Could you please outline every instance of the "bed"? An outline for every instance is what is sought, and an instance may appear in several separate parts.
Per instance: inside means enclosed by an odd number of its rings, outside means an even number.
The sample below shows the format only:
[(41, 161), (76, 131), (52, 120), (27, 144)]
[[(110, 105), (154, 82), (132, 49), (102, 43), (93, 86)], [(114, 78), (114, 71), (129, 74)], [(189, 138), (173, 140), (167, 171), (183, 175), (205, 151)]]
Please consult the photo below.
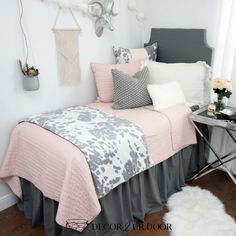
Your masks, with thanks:
[[(173, 150), (168, 149), (168, 141), (163, 142), (161, 152), (156, 152), (155, 147), (156, 143), (151, 145), (153, 140), (162, 140), (161, 130), (158, 137), (151, 132), (156, 129), (160, 130), (161, 125), (163, 130), (166, 126), (161, 124), (162, 118), (149, 107), (140, 108), (132, 111), (132, 116), (128, 115), (129, 111), (113, 111), (110, 104), (97, 103), (88, 105), (114, 114), (120, 117), (129, 119), (143, 128), (148, 139), (148, 143), (152, 156), (155, 156), (155, 165), (148, 169), (134, 176), (127, 181), (119, 185), (110, 191), (103, 197), (96, 199), (89, 192), (94, 192), (92, 179), (88, 171), (80, 180), (80, 186), (78, 186), (79, 181), (74, 180), (68, 181), (66, 188), (75, 189), (75, 194), (69, 195), (58, 196), (56, 192), (58, 188), (64, 188), (62, 180), (68, 178), (68, 171), (63, 171), (59, 174), (55, 176), (46, 176), (53, 181), (57, 180), (57, 185), (48, 185), (49, 195), (46, 188), (43, 192), (35, 186), (40, 186), (40, 182), (45, 181), (46, 177), (41, 175), (45, 170), (40, 168), (47, 165), (47, 159), (40, 159), (40, 155), (50, 155), (54, 152), (58, 154), (58, 166), (63, 170), (65, 165), (73, 170), (82, 172), (88, 169), (86, 163), (81, 160), (77, 168), (73, 162), (63, 163), (62, 154), (73, 155), (78, 151), (71, 152), (71, 146), (66, 149), (62, 139), (49, 132), (47, 134), (51, 142), (45, 142), (44, 130), (36, 127), (32, 123), (30, 128), (26, 128), (24, 123), (20, 124), (16, 136), (24, 137), (24, 145), (18, 145), (17, 149), (13, 148), (10, 151), (17, 157), (16, 151), (21, 151), (19, 147), (27, 147), (27, 138), (32, 140), (36, 132), (38, 134), (34, 144), (34, 153), (38, 153), (38, 161), (33, 168), (40, 170), (34, 177), (34, 184), (28, 180), (32, 177), (27, 175), (27, 173), (19, 175), (21, 177), (19, 184), (17, 178), (11, 180), (10, 186), (14, 189), (14, 185), (20, 184), (20, 188), (15, 193), (23, 196), (18, 205), (24, 213), (26, 217), (32, 220), (32, 226), (43, 224), (46, 235), (124, 235), (131, 230), (137, 222), (144, 220), (144, 215), (160, 211), (165, 204), (169, 196), (173, 193), (180, 190), (195, 173), (206, 164), (208, 155), (208, 149), (199, 137), (197, 137), (197, 144), (191, 144), (195, 141), (187, 139)], [(205, 44), (205, 31), (196, 29), (152, 29), (149, 45), (158, 40), (159, 48), (158, 61), (169, 63), (186, 62), (193, 62), (201, 60), (205, 61), (210, 65), (212, 50)], [(86, 217), (82, 217), (68, 218), (67, 225), (62, 226), (56, 223), (56, 214), (64, 208), (63, 215), (68, 207), (69, 210), (74, 208), (70, 204), (78, 200), (78, 205), (84, 205), (84, 210), (89, 212), (90, 208), (94, 209), (94, 216), (88, 220)], [(76, 192), (76, 188), (80, 190), (83, 182), (92, 187), (88, 192), (84, 191)], [(145, 123), (152, 123), (153, 127), (149, 127), (142, 123), (143, 114), (150, 119)], [(23, 150), (25, 154), (25, 159), (30, 159), (31, 152), (27, 150)], [(67, 200), (65, 205), (59, 203), (63, 197)], [(201, 128), (203, 132), (207, 133), (206, 127), (202, 126)], [(158, 120), (160, 124), (156, 124), (154, 120)], [(8, 182), (9, 180), (6, 176), (4, 181)], [(80, 201), (80, 197), (88, 201)], [(82, 229), (82, 232), (78, 232), (77, 228)], [(177, 43), (179, 47), (172, 47)], [(46, 168), (53, 168), (53, 166), (49, 166)], [(188, 125), (186, 121), (183, 125)], [(184, 133), (179, 131), (175, 133)], [(67, 143), (67, 146), (72, 144)]]

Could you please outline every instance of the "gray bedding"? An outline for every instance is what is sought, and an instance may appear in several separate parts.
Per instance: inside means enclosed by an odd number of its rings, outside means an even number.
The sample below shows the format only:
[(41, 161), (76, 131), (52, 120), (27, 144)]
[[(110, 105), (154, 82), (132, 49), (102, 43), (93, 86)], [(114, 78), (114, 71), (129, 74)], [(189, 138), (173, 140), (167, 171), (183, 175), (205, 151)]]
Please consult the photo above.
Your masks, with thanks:
[(104, 196), (117, 186), (128, 180), (132, 177), (153, 166), (154, 164), (149, 154), (144, 135), (141, 129), (130, 121), (119, 118), (111, 114), (103, 112), (95, 108), (84, 106), (76, 106), (34, 116), (24, 120), (35, 124), (52, 132), (70, 142), (80, 149), (84, 154), (90, 168), (97, 191), (100, 197)]
[[(40, 224), (44, 225), (45, 235), (52, 236), (56, 235), (61, 236), (124, 236), (128, 231), (132, 230), (134, 224), (144, 219), (145, 214), (160, 211), (165, 204), (169, 196), (173, 193), (179, 191), (200, 168), (206, 165), (209, 151), (206, 145), (198, 135), (198, 144), (190, 146), (180, 151), (165, 161), (133, 177), (126, 182), (120, 185), (114, 189), (104, 197), (99, 200), (102, 208), (101, 212), (82, 233), (61, 227), (55, 221), (58, 204), (54, 201), (43, 196), (43, 194), (28, 181), (21, 179), (21, 183), (23, 191), (23, 199), (19, 204), (19, 208), (23, 211), (26, 216), (32, 220), (32, 225), (36, 226)], [(211, 65), (212, 50), (205, 42), (206, 31), (201, 29), (152, 29), (150, 42), (147, 44), (151, 44), (158, 41), (159, 48), (159, 52), (157, 60), (161, 62), (170, 63), (205, 61)], [(103, 229), (102, 225), (121, 224), (122, 230), (112, 230), (108, 228)], [(201, 127), (202, 132), (208, 132), (205, 126)], [(100, 230), (96, 227), (100, 226)]]
[[(104, 197), (100, 199), (102, 210), (100, 214), (87, 227), (82, 233), (59, 226), (55, 221), (58, 203), (43, 196), (41, 192), (28, 181), (21, 179), (21, 183), (23, 192), (23, 200), (19, 202), (19, 207), (24, 213), (26, 217), (32, 220), (33, 227), (43, 223), (45, 234), (49, 236), (109, 236), (113, 235), (118, 236), (122, 236), (126, 235), (128, 231), (132, 230), (136, 222), (144, 221), (144, 215), (160, 211), (165, 204), (169, 196), (173, 193), (179, 191), (194, 174), (202, 167), (206, 165), (209, 150), (203, 141), (198, 136), (198, 144), (187, 147), (165, 161), (135, 176), (128, 181), (120, 185), (114, 189)], [(201, 131), (207, 134), (207, 128), (201, 125)], [(77, 223), (84, 219), (76, 219)]]

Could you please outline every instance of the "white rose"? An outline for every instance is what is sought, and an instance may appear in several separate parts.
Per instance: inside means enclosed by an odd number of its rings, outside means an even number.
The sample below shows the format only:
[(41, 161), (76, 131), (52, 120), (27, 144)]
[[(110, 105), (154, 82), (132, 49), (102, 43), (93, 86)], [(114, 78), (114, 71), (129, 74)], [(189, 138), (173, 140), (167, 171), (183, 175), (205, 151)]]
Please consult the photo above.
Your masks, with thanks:
[(217, 89), (219, 85), (219, 79), (215, 79), (213, 80), (211, 85), (213, 89)]
[(228, 80), (226, 80), (223, 78), (217, 78), (213, 80), (212, 83), (212, 87), (213, 89), (217, 89), (221, 90), (225, 89), (229, 91), (232, 91), (232, 82)]
[(232, 81), (228, 80), (226, 82), (226, 87), (227, 91), (228, 91), (232, 92), (233, 90)]

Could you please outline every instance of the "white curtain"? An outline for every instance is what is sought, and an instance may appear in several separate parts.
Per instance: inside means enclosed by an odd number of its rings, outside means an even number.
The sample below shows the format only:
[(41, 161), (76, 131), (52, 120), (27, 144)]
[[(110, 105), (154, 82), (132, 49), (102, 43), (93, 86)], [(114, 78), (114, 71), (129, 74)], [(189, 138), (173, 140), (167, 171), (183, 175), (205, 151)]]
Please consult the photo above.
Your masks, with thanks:
[[(214, 65), (214, 76), (221, 76), (228, 79), (232, 80), (234, 90), (233, 94), (229, 100), (229, 105), (236, 107), (236, 0), (222, 0), (218, 38), (218, 42), (217, 47), (215, 52)], [(225, 154), (231, 150), (236, 147), (229, 136), (222, 129), (214, 128), (212, 132), (212, 138), (211, 143), (221, 155)], [(236, 161), (227, 164), (228, 168), (236, 174)], [(216, 158), (213, 153), (210, 153), (210, 161)], [(236, 138), (236, 131), (235, 136)]]
[(218, 40), (215, 57), (214, 70), (214, 74), (217, 76), (222, 76), (228, 79), (233, 79), (232, 77), (233, 73), (235, 56), (236, 42), (236, 1), (234, 0), (222, 0), (222, 3), (220, 17), (220, 21), (218, 35)]

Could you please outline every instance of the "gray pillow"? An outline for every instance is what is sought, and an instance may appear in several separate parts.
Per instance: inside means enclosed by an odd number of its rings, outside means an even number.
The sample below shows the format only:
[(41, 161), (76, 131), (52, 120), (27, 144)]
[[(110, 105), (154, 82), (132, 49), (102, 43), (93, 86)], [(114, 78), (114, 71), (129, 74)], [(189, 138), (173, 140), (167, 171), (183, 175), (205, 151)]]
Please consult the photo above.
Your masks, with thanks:
[(114, 88), (114, 100), (113, 109), (125, 109), (141, 107), (143, 106), (150, 105), (152, 102), (147, 89), (147, 85), (149, 80), (149, 72), (146, 66), (144, 69), (138, 72), (133, 76), (128, 75), (118, 70), (114, 69), (112, 71), (113, 80)]

